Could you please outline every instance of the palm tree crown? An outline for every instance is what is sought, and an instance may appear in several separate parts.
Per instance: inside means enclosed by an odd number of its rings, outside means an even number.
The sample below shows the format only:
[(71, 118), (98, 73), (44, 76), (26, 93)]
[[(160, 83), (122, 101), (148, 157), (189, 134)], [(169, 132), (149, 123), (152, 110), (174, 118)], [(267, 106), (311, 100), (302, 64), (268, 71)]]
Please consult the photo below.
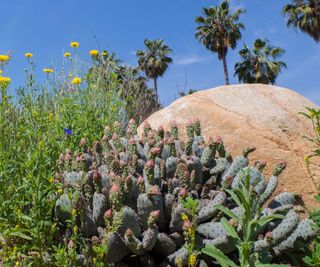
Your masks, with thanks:
[(275, 47), (271, 46), (267, 40), (257, 39), (254, 43), (254, 45), (252, 52), (246, 44), (245, 48), (239, 51), (239, 54), (241, 58), (240, 62), (236, 63), (235, 68), (235, 77), (237, 74), (239, 81), (246, 83), (253, 83), (274, 84), (283, 67), (287, 68), (286, 67), (286, 63), (279, 61), (275, 60), (286, 52), (280, 47)]
[(154, 88), (157, 102), (159, 100), (157, 86), (157, 78), (163, 76), (172, 60), (168, 55), (174, 51), (166, 45), (163, 40), (159, 39), (153, 40), (145, 39), (144, 43), (146, 47), (146, 50), (137, 51), (136, 55), (138, 56), (138, 63), (141, 70), (144, 71), (146, 76), (150, 79), (154, 79)]
[(306, 33), (313, 38), (316, 42), (320, 42), (320, 0), (293, 0), (293, 4), (286, 5), (283, 9), (283, 14), (288, 16), (287, 23), (288, 27), (292, 26), (301, 30), (301, 31)]
[(196, 22), (199, 26), (197, 27), (195, 36), (207, 49), (213, 52), (218, 54), (219, 60), (223, 60), (224, 69), (225, 77), (226, 84), (229, 84), (229, 80), (226, 61), (226, 56), (229, 48), (233, 49), (236, 47), (238, 39), (241, 39), (241, 30), (245, 28), (244, 24), (238, 22), (240, 15), (246, 11), (243, 9), (238, 9), (233, 12), (235, 13), (230, 13), (228, 0), (224, 0), (220, 6), (215, 6), (207, 8), (203, 8), (204, 17), (200, 16), (196, 18)]

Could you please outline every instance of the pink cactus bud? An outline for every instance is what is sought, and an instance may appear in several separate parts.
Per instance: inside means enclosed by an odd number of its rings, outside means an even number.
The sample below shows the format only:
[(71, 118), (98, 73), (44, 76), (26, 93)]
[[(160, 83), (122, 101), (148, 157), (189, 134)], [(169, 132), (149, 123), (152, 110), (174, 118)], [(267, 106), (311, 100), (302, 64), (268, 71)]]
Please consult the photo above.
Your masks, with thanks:
[(214, 143), (219, 144), (221, 144), (223, 141), (221, 137), (222, 136), (216, 136), (214, 139)]
[(65, 157), (63, 153), (60, 153), (59, 159), (60, 161), (64, 161), (64, 159)]
[(114, 132), (112, 136), (112, 139), (115, 140), (119, 137), (118, 136), (116, 132)]
[(67, 153), (65, 156), (65, 160), (68, 161), (72, 159), (72, 157), (70, 153)]
[(190, 220), (185, 220), (183, 223), (183, 229), (187, 230), (188, 229), (192, 227), (192, 222), (191, 224)]
[(133, 236), (133, 233), (131, 229), (129, 228), (128, 228), (125, 233), (126, 238), (127, 237), (129, 237)]
[(123, 160), (120, 160), (119, 163), (121, 167), (124, 167), (126, 164), (127, 163)]
[(129, 144), (134, 145), (132, 144), (136, 144), (136, 142), (134, 138), (133, 137), (129, 139)]
[(161, 194), (158, 186), (155, 185), (151, 187), (149, 191), (150, 194), (153, 195), (160, 195)]
[(283, 168), (285, 168), (287, 164), (286, 161), (282, 160), (279, 162), (279, 165)]
[(81, 138), (79, 145), (82, 146), (84, 146), (87, 142), (85, 138)]
[(66, 154), (71, 154), (71, 151), (68, 147), (66, 150)]
[(113, 184), (110, 189), (110, 193), (118, 193), (120, 191), (120, 187), (116, 184)]
[(143, 176), (140, 175), (137, 180), (137, 184), (143, 184), (144, 183), (144, 179)]
[(100, 146), (100, 142), (96, 140), (96, 141), (93, 142), (93, 147), (96, 148)]
[(153, 147), (151, 150), (151, 154), (154, 155), (159, 155), (161, 151), (162, 150), (158, 147)]
[(113, 178), (117, 175), (112, 171), (110, 171), (109, 174), (110, 177)]
[(152, 158), (151, 160), (147, 161), (145, 165), (146, 168), (150, 169), (154, 168), (154, 164), (155, 166), (154, 161)]
[(154, 210), (156, 211), (152, 211), (150, 215), (155, 218), (158, 218), (160, 215), (160, 210)]
[(102, 139), (102, 142), (105, 142), (109, 140), (108, 136), (106, 135), (104, 135)]
[(185, 188), (181, 188), (179, 193), (181, 197), (187, 197), (188, 195), (188, 190)]
[(112, 218), (113, 215), (112, 210), (113, 209), (109, 209), (104, 213), (104, 217), (108, 219)]

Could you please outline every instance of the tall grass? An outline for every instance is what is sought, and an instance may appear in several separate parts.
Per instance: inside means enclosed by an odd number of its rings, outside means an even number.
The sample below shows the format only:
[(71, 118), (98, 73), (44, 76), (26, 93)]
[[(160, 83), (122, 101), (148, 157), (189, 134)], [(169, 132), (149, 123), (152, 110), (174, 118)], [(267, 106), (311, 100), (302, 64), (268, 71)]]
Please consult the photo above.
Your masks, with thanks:
[[(56, 166), (55, 165), (60, 153), (67, 148), (74, 149), (83, 137), (90, 143), (99, 138), (105, 125), (112, 125), (125, 110), (125, 104), (118, 94), (121, 83), (115, 74), (115, 64), (108, 56), (104, 56), (105, 66), (103, 73), (96, 72), (88, 74), (87, 70), (91, 67), (94, 61), (89, 64), (82, 62), (78, 58), (68, 59), (61, 71), (46, 74), (46, 80), (41, 83), (37, 82), (35, 61), (29, 58), (29, 67), (26, 73), (26, 84), (9, 96), (9, 84), (1, 83), (0, 104), (0, 262), (5, 266), (43, 266), (43, 256), (48, 251), (52, 250), (55, 239), (56, 226), (52, 218), (52, 212), (55, 199), (58, 194), (54, 178)], [(78, 75), (82, 80), (82, 84), (72, 84), (72, 79)]]

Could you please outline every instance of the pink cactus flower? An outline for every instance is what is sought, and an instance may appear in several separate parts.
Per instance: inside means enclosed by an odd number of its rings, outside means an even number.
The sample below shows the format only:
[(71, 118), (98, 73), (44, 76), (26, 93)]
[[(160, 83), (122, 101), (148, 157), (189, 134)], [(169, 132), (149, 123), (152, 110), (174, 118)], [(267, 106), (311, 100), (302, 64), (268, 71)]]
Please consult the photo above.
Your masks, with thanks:
[(120, 187), (116, 184), (113, 184), (110, 189), (110, 193), (118, 193), (120, 191)]

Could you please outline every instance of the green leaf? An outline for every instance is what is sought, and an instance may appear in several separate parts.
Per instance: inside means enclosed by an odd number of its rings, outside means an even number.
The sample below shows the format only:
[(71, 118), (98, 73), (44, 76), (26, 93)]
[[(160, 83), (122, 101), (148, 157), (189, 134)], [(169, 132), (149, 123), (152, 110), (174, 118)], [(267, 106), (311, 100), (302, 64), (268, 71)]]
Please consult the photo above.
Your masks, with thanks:
[(22, 238), (27, 240), (31, 240), (33, 239), (29, 236), (21, 232), (13, 232), (8, 234), (11, 236), (14, 236)]
[(228, 222), (226, 218), (223, 217), (221, 220), (221, 222), (225, 229), (229, 234), (230, 236), (235, 238), (239, 240), (239, 237), (234, 227)]
[(282, 215), (275, 214), (275, 215), (266, 216), (258, 220), (257, 220), (254, 222), (252, 223), (256, 223), (260, 225), (260, 226), (264, 226), (267, 223), (275, 219), (282, 219), (286, 217)]
[(208, 255), (213, 258), (214, 258), (219, 262), (222, 267), (237, 267), (237, 265), (232, 261), (221, 251), (215, 247), (213, 246), (207, 246), (201, 250), (203, 251), (202, 252)]
[(224, 206), (220, 204), (218, 204), (214, 206), (228, 216), (234, 219), (238, 222), (241, 221), (241, 218), (240, 218), (234, 213), (229, 209)]
[(259, 267), (287, 267), (290, 265), (282, 264), (257, 264), (254, 266)]

